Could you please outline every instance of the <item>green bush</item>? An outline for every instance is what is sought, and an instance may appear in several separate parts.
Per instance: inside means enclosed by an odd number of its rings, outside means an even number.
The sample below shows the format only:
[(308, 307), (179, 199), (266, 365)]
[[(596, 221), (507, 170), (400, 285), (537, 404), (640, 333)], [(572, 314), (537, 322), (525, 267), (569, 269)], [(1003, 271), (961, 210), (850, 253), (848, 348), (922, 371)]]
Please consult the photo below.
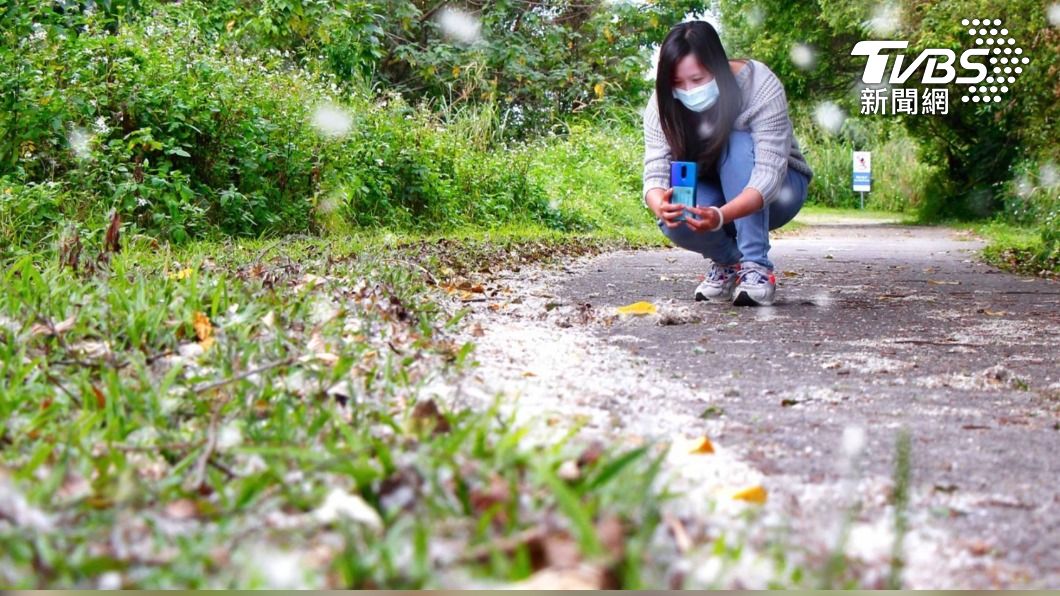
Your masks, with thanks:
[[(17, 216), (47, 221), (100, 219), (114, 207), (138, 230), (176, 242), (218, 233), (241, 237), (315, 231), (350, 225), (434, 230), (465, 224), (487, 226), (529, 220), (556, 229), (581, 229), (587, 225), (578, 214), (551, 205), (546, 187), (530, 175), (532, 156), (506, 144), (498, 133), (500, 123), (492, 104), (463, 106), (437, 113), (425, 102), (413, 107), (395, 92), (376, 99), (370, 90), (343, 91), (334, 76), (297, 66), (281, 51), (247, 55), (223, 37), (204, 33), (177, 7), (166, 7), (147, 20), (128, 23), (115, 35), (89, 16), (78, 31), (55, 25), (20, 45), (17, 108), (9, 117), (9, 145), (18, 147), (16, 162), (5, 169), (11, 184), (27, 189), (51, 180), (50, 192), (79, 196), (77, 208), (45, 220), (29, 212)], [(321, 105), (349, 121), (347, 134), (330, 136), (317, 130), (312, 121)], [(55, 226), (41, 225), (3, 232), (19, 235), (19, 247), (42, 242)]]
[(832, 135), (803, 117), (796, 117), (796, 133), (803, 153), (814, 172), (814, 178), (809, 187), (807, 203), (833, 207), (858, 207), (860, 199), (859, 194), (852, 190), (852, 153), (856, 150), (872, 151), (872, 190), (865, 195), (865, 208), (900, 212), (920, 210), (926, 203), (937, 170), (919, 157), (919, 144), (900, 128), (862, 119), (849, 118), (838, 134)]

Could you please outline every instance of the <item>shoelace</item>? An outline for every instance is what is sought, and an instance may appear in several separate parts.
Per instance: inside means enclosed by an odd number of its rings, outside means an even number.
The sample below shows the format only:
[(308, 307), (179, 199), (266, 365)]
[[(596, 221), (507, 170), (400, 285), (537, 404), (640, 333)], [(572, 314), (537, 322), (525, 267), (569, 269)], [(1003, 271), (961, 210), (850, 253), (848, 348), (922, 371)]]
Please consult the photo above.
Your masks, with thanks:
[(715, 264), (711, 266), (706, 279), (713, 281), (718, 281), (726, 279), (729, 276), (737, 272), (735, 269), (722, 267)]
[(768, 282), (768, 275), (760, 269), (753, 267), (743, 267), (737, 274), (741, 283), (761, 284)]

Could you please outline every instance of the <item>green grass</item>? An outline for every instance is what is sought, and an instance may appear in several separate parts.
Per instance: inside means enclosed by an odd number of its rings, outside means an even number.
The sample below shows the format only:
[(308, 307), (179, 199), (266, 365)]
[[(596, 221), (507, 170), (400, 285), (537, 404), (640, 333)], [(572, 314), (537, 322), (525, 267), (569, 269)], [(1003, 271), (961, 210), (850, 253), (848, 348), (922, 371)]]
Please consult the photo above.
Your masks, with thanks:
[[(517, 264), (566, 262), (569, 258), (614, 248), (659, 245), (661, 236), (634, 227), (590, 234), (562, 234), (542, 228), (514, 227), (423, 236), (377, 233), (332, 240), (312, 237), (157, 245), (148, 237), (128, 238), (122, 251), (92, 273), (59, 267), (54, 254), (26, 255), (0, 269), (0, 414), (6, 422), (0, 435), (0, 489), (22, 503), (19, 514), (0, 502), (0, 514), (11, 522), (0, 526), (0, 585), (15, 588), (95, 587), (106, 579), (130, 588), (280, 587), (401, 588), (437, 587), (457, 576), (490, 582), (516, 582), (549, 565), (544, 544), (570, 543), (576, 556), (600, 570), (606, 587), (663, 587), (669, 562), (659, 554), (656, 533), (665, 501), (675, 495), (655, 483), (666, 445), (589, 447), (580, 437), (577, 421), (559, 442), (540, 448), (498, 408), (504, 395), (481, 407), (454, 410), (434, 391), (476, 367), (474, 345), (455, 340), (466, 311), (444, 297), (444, 285)], [(771, 586), (812, 586), (819, 569), (785, 575), (800, 547), (781, 541), (767, 545), (779, 562)], [(697, 546), (735, 566), (746, 547), (738, 531)], [(325, 502), (344, 502), (348, 516), (328, 517)], [(577, 478), (559, 471), (578, 460)], [(90, 246), (81, 257), (82, 264), (96, 257)]]
[(796, 223), (800, 216), (829, 217), (840, 217), (846, 219), (853, 218), (871, 220), (886, 220), (898, 223), (912, 223), (911, 215), (895, 212), (876, 209), (841, 208), (812, 204), (805, 204), (795, 219)]
[[(405, 240), (394, 246), (364, 237), (330, 246), (316, 240), (193, 243), (176, 250), (155, 250), (147, 240), (135, 241), (95, 275), (58, 268), (52, 259), (25, 257), (7, 265), (0, 294), (0, 414), (6, 422), (0, 440), (0, 481), (34, 513), (0, 529), (0, 584), (11, 588), (91, 586), (105, 573), (118, 572), (128, 587), (253, 587), (257, 586), (426, 587), (438, 581), (438, 552), (425, 541), (447, 541), (456, 552), (479, 554), (447, 564), (475, 575), (509, 582), (530, 574), (529, 551), (540, 546), (526, 533), (572, 522), (587, 561), (615, 570), (620, 586), (638, 587), (640, 563), (625, 556), (644, 549), (656, 504), (648, 488), (655, 474), (655, 452), (609, 450), (582, 466), (580, 479), (559, 481), (554, 473), (562, 462), (577, 458), (582, 447), (566, 441), (541, 449), (522, 446), (523, 432), (493, 409), (448, 411), (425, 387), (451, 381), (474, 362), (473, 346), (452, 339), (464, 311), (449, 311), (425, 277), (476, 265), (511, 250), (548, 250), (553, 239), (510, 232), (511, 246), (467, 241), (467, 256), (436, 259), (424, 249), (438, 243)], [(335, 489), (376, 512), (380, 523), (317, 519), (314, 513)], [(630, 549), (618, 553), (592, 548), (591, 528), (605, 516), (619, 520)], [(299, 560), (297, 576), (276, 576), (284, 561), (313, 551), (312, 564)], [(423, 267), (406, 266), (415, 257)]]
[(955, 228), (968, 231), (984, 239), (987, 243), (981, 254), (986, 261), (999, 268), (1015, 273), (1053, 278), (1060, 277), (1060, 253), (1054, 245), (1051, 249), (1046, 243), (1041, 229), (1027, 226), (1023, 226), (999, 220), (986, 222), (948, 222), (944, 224)]

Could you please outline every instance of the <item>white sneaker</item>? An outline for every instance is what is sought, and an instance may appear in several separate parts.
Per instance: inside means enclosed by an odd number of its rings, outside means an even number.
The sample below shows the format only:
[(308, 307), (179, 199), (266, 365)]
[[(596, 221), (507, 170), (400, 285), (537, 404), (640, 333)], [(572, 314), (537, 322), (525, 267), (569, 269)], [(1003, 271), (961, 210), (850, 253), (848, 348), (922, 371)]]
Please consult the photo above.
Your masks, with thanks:
[(771, 270), (759, 264), (752, 262), (746, 262), (741, 264), (734, 290), (733, 304), (737, 306), (767, 306), (773, 303), (775, 292), (775, 276)]
[(740, 265), (730, 266), (721, 266), (713, 261), (703, 280), (696, 289), (694, 295), (695, 301), (712, 300), (731, 300)]

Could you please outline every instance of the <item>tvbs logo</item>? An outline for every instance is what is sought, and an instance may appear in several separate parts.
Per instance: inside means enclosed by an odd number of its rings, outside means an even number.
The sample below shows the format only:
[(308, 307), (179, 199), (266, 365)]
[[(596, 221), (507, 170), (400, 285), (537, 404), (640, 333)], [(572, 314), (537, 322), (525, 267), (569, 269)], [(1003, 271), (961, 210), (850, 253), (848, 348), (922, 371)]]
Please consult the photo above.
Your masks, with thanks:
[[(967, 85), (967, 93), (962, 95), (962, 102), (1000, 102), (1030, 59), (1023, 52), (1006, 28), (1001, 28), (1001, 19), (963, 19), (962, 24), (974, 41), (975, 47), (963, 50), (959, 57), (954, 50), (943, 48), (930, 48), (923, 51), (907, 65), (907, 56), (900, 52), (908, 47), (908, 41), (886, 40), (861, 41), (854, 46), (851, 55), (868, 57), (861, 80), (868, 86), (882, 84), (886, 74), (889, 86), (902, 85), (919, 73), (919, 79), (913, 81), (922, 85)], [(865, 90), (862, 100), (866, 99), (865, 91), (885, 91), (885, 89)]]

